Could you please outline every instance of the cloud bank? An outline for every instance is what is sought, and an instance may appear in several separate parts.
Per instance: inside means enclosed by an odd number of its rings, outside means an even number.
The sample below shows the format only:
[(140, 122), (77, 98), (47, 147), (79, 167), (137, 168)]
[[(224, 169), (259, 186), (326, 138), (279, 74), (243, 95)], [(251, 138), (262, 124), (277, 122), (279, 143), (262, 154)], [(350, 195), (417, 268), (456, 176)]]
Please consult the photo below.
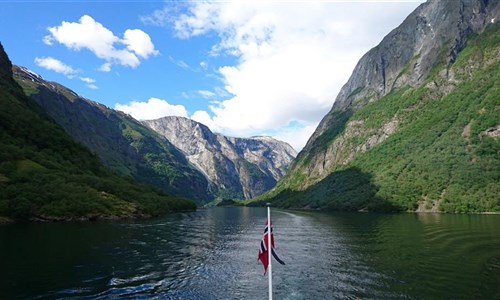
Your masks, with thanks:
[(192, 112), (192, 118), (205, 124), (215, 131), (230, 135), (242, 136), (269, 133), (288, 142), (298, 150), (302, 148), (323, 116), (329, 111), (340, 88), (346, 82), (356, 63), (365, 52), (375, 45), (392, 29), (399, 25), (419, 3), (371, 3), (366, 1), (354, 3), (329, 1), (287, 2), (266, 1), (218, 2), (195, 1), (187, 3), (183, 9), (173, 9), (170, 5), (143, 18), (146, 23), (170, 27), (179, 39), (191, 39), (200, 36), (215, 34), (218, 38), (209, 55), (216, 56), (229, 55), (238, 59), (235, 65), (222, 65), (217, 69), (224, 88), (231, 96), (223, 101), (210, 104), (209, 110)]

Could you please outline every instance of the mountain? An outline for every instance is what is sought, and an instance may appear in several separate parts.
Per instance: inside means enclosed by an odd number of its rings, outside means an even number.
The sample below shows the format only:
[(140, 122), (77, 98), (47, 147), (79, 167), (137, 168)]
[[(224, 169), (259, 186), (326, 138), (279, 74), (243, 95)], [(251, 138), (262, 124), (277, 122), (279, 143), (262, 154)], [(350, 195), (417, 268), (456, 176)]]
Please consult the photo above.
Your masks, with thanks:
[(23, 87), (26, 94), (37, 103), (71, 136), (98, 156), (105, 165), (118, 173), (155, 186), (167, 193), (192, 199), (199, 203), (204, 204), (216, 199), (252, 198), (270, 190), (285, 173), (296, 154), (295, 150), (285, 143), (266, 137), (258, 137), (247, 139), (225, 137), (211, 132), (206, 126), (185, 118), (169, 117), (141, 123), (128, 115), (79, 96), (69, 89), (55, 82), (49, 82), (26, 68), (13, 66), (14, 79)]
[(181, 152), (167, 140), (126, 114), (116, 111), (96, 102), (81, 97), (69, 89), (55, 82), (49, 82), (25, 68), (15, 66), (13, 70), (15, 79), (23, 88), (26, 94), (37, 103), (71, 136), (80, 143), (92, 151), (105, 165), (121, 175), (130, 177), (141, 182), (153, 185), (167, 193), (192, 199), (199, 203), (204, 203), (212, 199), (207, 190), (208, 183), (203, 174), (190, 164)]
[(456, 0), (450, 1), (429, 1), (421, 5), (375, 47), (361, 58), (348, 81), (337, 96), (331, 110), (323, 119), (285, 176), (273, 190), (258, 200), (269, 201), (284, 207), (341, 210), (391, 210), (461, 212), (500, 211), (500, 105), (500, 2), (485, 0)]
[(286, 172), (297, 153), (290, 145), (269, 137), (235, 138), (212, 133), (209, 128), (202, 124), (186, 118), (171, 116), (142, 122), (163, 136), (184, 153), (188, 160), (202, 171), (210, 182), (210, 191), (220, 199), (247, 199), (255, 197), (271, 189)]
[(141, 217), (160, 214), (171, 211), (194, 209), (196, 205), (191, 201), (166, 195), (148, 186), (137, 184), (128, 179), (116, 175), (107, 170), (92, 153), (75, 141), (41, 109), (37, 103), (25, 95), (24, 90), (13, 80), (12, 64), (0, 43), (0, 223), (9, 220), (31, 220), (35, 219), (52, 220), (82, 220), (108, 218)]

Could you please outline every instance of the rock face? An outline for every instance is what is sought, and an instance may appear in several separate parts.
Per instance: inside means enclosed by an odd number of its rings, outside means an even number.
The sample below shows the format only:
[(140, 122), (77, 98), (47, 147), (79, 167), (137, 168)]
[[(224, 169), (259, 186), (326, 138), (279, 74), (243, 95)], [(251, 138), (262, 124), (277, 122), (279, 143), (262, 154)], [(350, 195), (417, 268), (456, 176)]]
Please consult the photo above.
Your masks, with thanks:
[(0, 75), (3, 78), (7, 79), (12, 77), (12, 64), (10, 60), (5, 52), (2, 44), (0, 42)]
[(209, 128), (202, 124), (186, 118), (172, 116), (142, 122), (166, 138), (184, 153), (189, 161), (203, 172), (210, 183), (210, 191), (219, 198), (253, 198), (271, 189), (280, 178), (284, 175), (296, 154), (295, 150), (289, 145), (269, 137), (235, 138), (212, 133)]
[(336, 98), (331, 110), (323, 119), (284, 177), (273, 190), (262, 197), (264, 202), (271, 201), (284, 207), (315, 208), (346, 210), (419, 210), (459, 212), (499, 211), (498, 193), (500, 178), (499, 142), (498, 96), (500, 92), (500, 1), (480, 0), (461, 0), (445, 1), (431, 0), (421, 5), (375, 47), (362, 57)]
[[(457, 0), (429, 1), (421, 5), (405, 19), (403, 23), (391, 32), (375, 47), (368, 52), (360, 59), (347, 83), (343, 87), (337, 96), (333, 105), (332, 111), (339, 109), (355, 109), (377, 100), (388, 94), (393, 90), (405, 86), (415, 87), (422, 84), (436, 64), (448, 64), (454, 62), (458, 54), (465, 45), (469, 34), (482, 32), (487, 24), (500, 21), (500, 8), (499, 1), (481, 0)], [(304, 149), (307, 151), (319, 136), (334, 123), (330, 112), (321, 122)]]
[(208, 183), (204, 176), (194, 167), (190, 164), (179, 150), (169, 142), (139, 122), (124, 113), (116, 111), (96, 102), (81, 97), (69, 89), (57, 83), (46, 81), (38, 75), (25, 68), (14, 66), (14, 77), (29, 96), (37, 102), (56, 122), (62, 126), (69, 135), (92, 151), (107, 166), (122, 175), (131, 177), (139, 181), (153, 185), (170, 194), (195, 200), (199, 203), (205, 203), (212, 200), (212, 196), (207, 192)]
[[(318, 179), (325, 178), (332, 166), (340, 161), (332, 160), (332, 154), (337, 152), (338, 147), (330, 147), (317, 153), (314, 147), (319, 143), (318, 138), (333, 127), (339, 127), (339, 119), (348, 117), (355, 111), (377, 100), (402, 87), (417, 87), (423, 83), (433, 69), (440, 65), (444, 66), (454, 62), (459, 52), (463, 49), (470, 34), (482, 32), (487, 25), (500, 20), (500, 2), (485, 0), (458, 0), (454, 1), (429, 1), (421, 5), (406, 18), (401, 25), (389, 33), (379, 44), (364, 55), (357, 64), (351, 76), (337, 96), (331, 110), (322, 120), (299, 156), (304, 155), (309, 156), (313, 155), (312, 160), (317, 162), (308, 167), (309, 175), (314, 176)], [(399, 120), (395, 119), (390, 122), (397, 124)], [(379, 140), (383, 135), (372, 137)], [(355, 124), (348, 124), (347, 127), (351, 127)], [(329, 162), (325, 168), (325, 160)], [(396, 132), (394, 127), (390, 132)], [(373, 145), (373, 141), (368, 143)]]

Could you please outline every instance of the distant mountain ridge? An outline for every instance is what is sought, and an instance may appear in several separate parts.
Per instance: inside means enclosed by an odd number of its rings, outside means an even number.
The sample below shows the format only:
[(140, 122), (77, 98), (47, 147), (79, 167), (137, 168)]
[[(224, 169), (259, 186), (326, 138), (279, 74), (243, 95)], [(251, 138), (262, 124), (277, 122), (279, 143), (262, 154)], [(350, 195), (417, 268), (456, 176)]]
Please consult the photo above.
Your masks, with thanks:
[(122, 175), (128, 176), (145, 183), (151, 184), (171, 194), (192, 199), (201, 204), (212, 200), (207, 191), (207, 181), (204, 176), (189, 163), (178, 149), (169, 142), (125, 113), (111, 109), (101, 104), (81, 97), (69, 89), (55, 82), (49, 82), (24, 67), (13, 66), (14, 77), (30, 97), (34, 100), (58, 123), (75, 139), (96, 154), (105, 165)]
[(142, 121), (148, 126), (166, 138), (184, 153), (189, 161), (200, 169), (205, 175), (211, 184), (209, 189), (220, 198), (228, 198), (247, 199), (255, 197), (271, 189), (285, 173), (296, 155), (296, 151), (288, 144), (269, 137), (235, 138), (212, 133), (208, 127), (195, 121), (181, 117), (170, 116), (154, 120)]
[(227, 137), (213, 133), (204, 125), (185, 118), (169, 117), (152, 121), (139, 122), (123, 112), (114, 110), (94, 101), (81, 97), (71, 90), (55, 82), (50, 82), (24, 67), (13, 66), (14, 77), (30, 97), (34, 100), (75, 139), (84, 145), (99, 157), (104, 164), (118, 173), (155, 186), (168, 193), (192, 199), (201, 204), (205, 204), (216, 199), (245, 199), (257, 196), (271, 189), (285, 173), (296, 154), (295, 150), (287, 144), (268, 137), (242, 138)]
[(287, 174), (272, 191), (259, 198), (263, 202), (271, 201), (284, 207), (343, 210), (392, 210), (462, 212), (500, 211), (500, 140), (500, 121), (498, 112), (500, 89), (500, 1), (475, 0), (437, 1), (423, 3), (376, 46), (361, 58), (351, 76), (338, 95), (329, 113), (324, 117), (304, 148), (297, 157)]

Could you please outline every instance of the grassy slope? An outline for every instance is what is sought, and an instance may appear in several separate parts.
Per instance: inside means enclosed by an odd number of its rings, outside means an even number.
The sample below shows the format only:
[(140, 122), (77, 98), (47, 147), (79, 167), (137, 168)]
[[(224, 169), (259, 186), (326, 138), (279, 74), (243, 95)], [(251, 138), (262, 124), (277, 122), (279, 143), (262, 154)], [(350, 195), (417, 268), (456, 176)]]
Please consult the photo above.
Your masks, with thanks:
[[(345, 165), (336, 165), (328, 177), (302, 191), (298, 191), (309, 179), (302, 174), (301, 169), (307, 167), (309, 155), (304, 155), (296, 163), (296, 168), (270, 193), (258, 200), (276, 202), (279, 206), (300, 208), (304, 207), (343, 210), (416, 210), (419, 204), (429, 210), (434, 206), (443, 212), (471, 212), (500, 211), (500, 140), (484, 134), (486, 130), (500, 125), (500, 68), (499, 64), (500, 42), (500, 25), (492, 25), (481, 35), (472, 37), (453, 65), (448, 67), (460, 83), (446, 96), (439, 95), (444, 87), (432, 88), (432, 81), (442, 82), (439, 73), (446, 67), (437, 65), (435, 71), (421, 87), (414, 89), (407, 88), (395, 91), (376, 102), (368, 104), (361, 109), (347, 114), (347, 121), (363, 120), (364, 131), (368, 132), (394, 119), (399, 120), (398, 130), (383, 142), (368, 151), (356, 154), (355, 159)], [(320, 137), (311, 149), (322, 148), (334, 140), (344, 128), (327, 130), (331, 137)], [(359, 136), (349, 139), (347, 148), (355, 149), (362, 141)]]
[(99, 163), (98, 159), (82, 146), (76, 143), (40, 109), (38, 105), (27, 97), (11, 77), (9, 61), (0, 44), (0, 215), (17, 220), (25, 220), (37, 217), (52, 219), (124, 217), (155, 215), (171, 211), (196, 208), (191, 201), (168, 196), (147, 186), (136, 184), (126, 179), (113, 175)]
[[(124, 114), (95, 103), (83, 99), (72, 93), (66, 88), (56, 83), (44, 83), (35, 82), (28, 78), (15, 76), (16, 81), (22, 86), (26, 94), (42, 106), (44, 110), (74, 138), (97, 155), (106, 166), (123, 176), (131, 177), (140, 182), (152, 185), (169, 194), (190, 198), (200, 203), (204, 203), (211, 199), (207, 192), (207, 181), (201, 173), (193, 168), (182, 154), (176, 148), (153, 131)], [(56, 89), (48, 88), (49, 85), (56, 86)]]

